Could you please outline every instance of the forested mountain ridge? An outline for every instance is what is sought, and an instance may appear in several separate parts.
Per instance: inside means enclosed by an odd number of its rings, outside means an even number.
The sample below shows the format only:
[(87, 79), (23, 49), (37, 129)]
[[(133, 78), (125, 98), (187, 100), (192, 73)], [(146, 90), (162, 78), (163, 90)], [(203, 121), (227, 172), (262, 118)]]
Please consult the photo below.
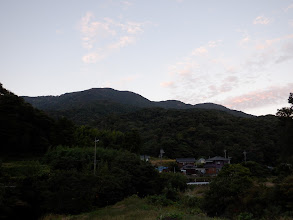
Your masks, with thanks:
[(87, 124), (98, 118), (112, 114), (121, 114), (134, 112), (143, 108), (156, 108), (156, 107), (168, 109), (191, 109), (195, 108), (208, 109), (214, 109), (227, 112), (233, 115), (241, 117), (252, 117), (254, 116), (238, 111), (229, 109), (223, 106), (217, 104), (211, 103), (195, 104), (197, 105), (186, 104), (180, 101), (174, 100), (163, 101), (157, 102), (151, 101), (138, 94), (127, 91), (119, 91), (109, 88), (94, 88), (87, 90), (78, 92), (68, 93), (58, 96), (23, 97), (25, 101), (29, 102), (36, 108), (46, 111), (53, 117), (64, 116), (79, 124)]
[[(5, 141), (2, 150), (23, 152), (45, 152), (48, 147), (60, 144), (68, 146), (80, 145), (88, 147), (95, 137), (99, 138), (102, 146), (118, 149), (133, 149), (130, 151), (157, 156), (160, 148), (164, 149), (167, 157), (173, 158), (180, 157), (193, 157), (222, 155), (224, 148), (233, 158), (233, 162), (241, 162), (243, 158), (243, 150), (248, 151), (248, 159), (267, 164), (274, 164), (278, 160), (280, 151), (279, 140), (278, 119), (274, 116), (244, 118), (235, 116), (226, 112), (213, 109), (189, 108), (184, 109), (166, 108), (141, 108), (103, 100), (88, 103), (68, 110), (48, 111), (59, 120), (52, 119), (41, 111), (32, 107), (21, 98), (7, 91), (1, 98), (1, 111), (4, 125), (1, 139)], [(97, 130), (91, 130), (91, 128), (80, 128), (62, 116), (67, 117), (76, 122), (80, 122)], [(68, 95), (73, 103), (86, 99), (82, 94), (73, 94), (79, 96), (74, 98)], [(170, 101), (169, 103), (183, 105), (185, 104), (177, 101)], [(94, 99), (95, 93), (91, 96), (87, 96), (88, 101)], [(126, 93), (128, 97), (133, 95), (137, 98), (136, 94)], [(215, 104), (205, 104), (212, 108)], [(147, 104), (152, 102), (143, 99)], [(120, 97), (125, 97), (123, 93)]]

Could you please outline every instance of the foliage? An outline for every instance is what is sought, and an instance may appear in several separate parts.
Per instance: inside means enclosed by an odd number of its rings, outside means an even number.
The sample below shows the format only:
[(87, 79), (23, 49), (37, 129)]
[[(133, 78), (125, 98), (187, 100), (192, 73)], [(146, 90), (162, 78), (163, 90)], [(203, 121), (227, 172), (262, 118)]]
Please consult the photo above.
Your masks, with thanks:
[(249, 169), (244, 167), (239, 164), (234, 164), (232, 165), (228, 165), (224, 166), (217, 177), (212, 181), (210, 185), (210, 190), (206, 194), (204, 200), (204, 208), (208, 214), (213, 216), (226, 214), (225, 215), (232, 216), (240, 212), (243, 205), (241, 199), (252, 185), (252, 181), (250, 178), (250, 173)]
[(258, 178), (265, 177), (267, 177), (272, 174), (271, 173), (269, 169), (266, 166), (253, 161), (247, 161), (246, 163), (242, 163), (243, 166), (248, 168), (250, 170), (251, 176)]
[(171, 200), (166, 198), (167, 197), (163, 194), (159, 194), (161, 195), (154, 195), (146, 197), (147, 200), (149, 204), (151, 204), (157, 206), (166, 206), (174, 204), (175, 203)]
[(49, 177), (43, 180), (37, 181), (36, 186), (39, 192), (41, 207), (44, 212), (65, 213), (78, 213), (90, 210), (94, 204), (96, 192), (97, 190), (95, 184), (98, 181), (96, 177), (92, 175), (86, 175), (73, 170), (54, 171)]
[(289, 94), (288, 103), (292, 106), (288, 107), (283, 107), (283, 108), (278, 110), (277, 115), (278, 116), (284, 118), (293, 118), (293, 93), (291, 93)]
[(171, 158), (186, 157), (193, 157), (197, 158), (203, 156), (207, 158), (214, 155), (223, 155), (224, 149), (227, 150), (228, 156), (232, 157), (234, 163), (243, 162), (243, 151), (246, 150), (247, 154), (247, 160), (257, 161), (259, 163), (269, 165), (275, 165), (279, 155), (279, 126), (277, 118), (273, 116), (258, 117), (250, 118), (242, 118), (233, 116), (224, 112), (214, 110), (192, 109), (185, 110), (165, 109), (153, 108), (155, 109), (143, 109), (130, 114), (122, 115), (118, 117), (109, 116), (98, 121), (92, 125), (99, 128), (105, 128), (111, 130), (117, 130), (123, 132), (134, 130), (140, 134), (141, 140), (141, 153), (157, 157), (161, 148), (163, 148), (165, 152), (164, 156)]
[(171, 188), (172, 188), (179, 191), (185, 191), (187, 187), (187, 180), (186, 176), (185, 176), (180, 173), (175, 173), (169, 172), (171, 173), (166, 173), (162, 172), (160, 176), (160, 181), (162, 184), (163, 185), (167, 186), (169, 184)]
[(2, 84), (0, 84), (0, 135), (1, 143), (0, 152), (3, 154), (15, 155), (24, 154), (41, 154), (45, 152), (51, 143), (53, 134), (52, 129), (54, 121), (42, 112), (34, 108), (23, 100), (11, 92), (2, 87)]
[(286, 177), (276, 188), (276, 194), (277, 200), (279, 204), (283, 209), (283, 211), (287, 212), (291, 211), (291, 217), (293, 217), (293, 212), (292, 214), (293, 206), (293, 175)]
[(160, 220), (182, 220), (184, 215), (183, 213), (179, 212), (171, 212), (169, 213), (168, 213), (161, 215), (156, 219)]
[[(96, 202), (98, 206), (103, 206), (117, 202), (129, 195), (136, 194), (140, 196), (144, 196), (157, 193), (159, 192), (160, 188), (158, 180), (158, 174), (151, 165), (140, 160), (138, 156), (127, 151), (119, 151), (112, 149), (106, 149), (98, 147), (96, 151), (97, 163)], [(93, 149), (85, 148), (71, 148), (59, 146), (55, 149), (50, 150), (44, 157), (44, 162), (50, 165), (53, 170), (70, 171), (74, 170), (78, 172), (82, 172), (84, 174), (93, 174), (93, 167), (94, 153)]]
[(277, 115), (277, 117), (278, 115), (280, 120), (281, 140), (281, 150), (282, 160), (286, 162), (293, 163), (293, 152), (292, 143), (293, 123), (293, 93), (290, 93), (288, 100), (288, 102), (290, 105), (290, 107), (285, 107), (281, 109), (278, 110)]

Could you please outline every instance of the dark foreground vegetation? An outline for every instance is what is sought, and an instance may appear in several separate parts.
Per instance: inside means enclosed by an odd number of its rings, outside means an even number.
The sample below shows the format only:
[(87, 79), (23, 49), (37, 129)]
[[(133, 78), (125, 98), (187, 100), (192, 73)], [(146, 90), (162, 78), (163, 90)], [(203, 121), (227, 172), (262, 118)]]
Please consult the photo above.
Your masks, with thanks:
[[(0, 182), (0, 219), (37, 219), (43, 216), (71, 215), (87, 212), (112, 205), (126, 198), (131, 197), (126, 202), (132, 201), (142, 205), (139, 209), (156, 210), (149, 219), (205, 219), (204, 215), (234, 219), (288, 219), (293, 217), (293, 172), (292, 168), (293, 100), (292, 93), (289, 97), (290, 108), (284, 108), (278, 111), (278, 117), (272, 116), (249, 118), (236, 117), (221, 111), (192, 109), (183, 110), (145, 109), (124, 115), (107, 116), (94, 122), (90, 126), (78, 125), (63, 117), (52, 119), (45, 113), (33, 107), (0, 85), (0, 137), (1, 141)], [(224, 149), (232, 156), (232, 164), (225, 166), (208, 187), (187, 187), (187, 178), (179, 173), (158, 173), (151, 164), (140, 160), (139, 154), (149, 154), (157, 157), (160, 148), (164, 149), (168, 158), (185, 157), (193, 157), (221, 155)], [(96, 172), (94, 164), (95, 139), (100, 139), (96, 144)], [(243, 161), (243, 150), (247, 151), (247, 162)], [(99, 216), (104, 211), (99, 210), (95, 215)], [(163, 214), (160, 210), (167, 210)]]

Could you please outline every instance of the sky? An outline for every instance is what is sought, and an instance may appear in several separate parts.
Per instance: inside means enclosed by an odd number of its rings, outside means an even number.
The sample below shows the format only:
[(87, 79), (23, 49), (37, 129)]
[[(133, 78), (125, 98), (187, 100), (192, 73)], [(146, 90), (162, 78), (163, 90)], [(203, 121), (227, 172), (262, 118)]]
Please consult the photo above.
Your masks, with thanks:
[(56, 95), (93, 88), (112, 88), (118, 90), (135, 92), (152, 101), (178, 100), (191, 104), (211, 102), (223, 105), (229, 108), (255, 115), (275, 114), (277, 110), (288, 105), (289, 92), (293, 92), (293, 0), (116, 0), (0, 0), (0, 81), (5, 88), (20, 96), (33, 96)]

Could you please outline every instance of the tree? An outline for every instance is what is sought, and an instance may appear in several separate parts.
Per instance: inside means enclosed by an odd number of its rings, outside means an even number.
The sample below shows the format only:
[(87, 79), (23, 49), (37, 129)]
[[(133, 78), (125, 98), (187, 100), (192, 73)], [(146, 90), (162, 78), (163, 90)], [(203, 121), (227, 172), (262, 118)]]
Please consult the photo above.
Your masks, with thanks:
[(280, 118), (280, 123), (282, 127), (281, 134), (282, 155), (282, 159), (288, 162), (293, 162), (293, 149), (292, 144), (293, 124), (293, 93), (290, 93), (288, 100), (288, 103), (292, 106), (288, 107), (284, 107), (281, 109), (279, 109), (276, 115)]
[(229, 217), (235, 216), (240, 213), (243, 206), (241, 199), (245, 194), (245, 193), (252, 185), (252, 181), (250, 177), (250, 173), (249, 169), (239, 164), (235, 164), (231, 165), (227, 165), (223, 167), (216, 179), (212, 181), (210, 185), (210, 190), (206, 194), (204, 200), (204, 208), (209, 215), (214, 216), (225, 215)]
[(284, 107), (281, 109), (279, 109), (276, 115), (280, 117), (286, 118), (290, 118), (293, 119), (293, 93), (290, 93), (288, 100), (288, 103), (292, 105), (289, 107)]

